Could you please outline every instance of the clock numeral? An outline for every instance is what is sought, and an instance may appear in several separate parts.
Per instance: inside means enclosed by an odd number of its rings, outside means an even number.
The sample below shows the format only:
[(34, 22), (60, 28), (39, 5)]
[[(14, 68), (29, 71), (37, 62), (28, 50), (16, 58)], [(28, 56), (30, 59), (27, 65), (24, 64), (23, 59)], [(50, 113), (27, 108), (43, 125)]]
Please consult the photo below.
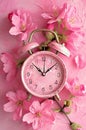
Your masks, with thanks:
[(57, 77), (60, 77), (61, 75), (61, 73), (57, 73)]
[(32, 84), (32, 79), (29, 79), (29, 84)]
[(29, 71), (28, 73), (27, 71), (27, 77), (31, 76), (30, 75)]
[(55, 84), (58, 84), (58, 81), (56, 79)]
[(39, 85), (35, 84), (35, 88), (34, 88), (35, 90), (38, 86)]
[(49, 90), (52, 90), (53, 89), (52, 85), (49, 85)]
[(33, 69), (33, 65), (30, 65), (30, 69)]
[(42, 61), (46, 61), (46, 57), (44, 55), (42, 58)]
[(41, 90), (44, 92), (45, 90), (44, 86)]

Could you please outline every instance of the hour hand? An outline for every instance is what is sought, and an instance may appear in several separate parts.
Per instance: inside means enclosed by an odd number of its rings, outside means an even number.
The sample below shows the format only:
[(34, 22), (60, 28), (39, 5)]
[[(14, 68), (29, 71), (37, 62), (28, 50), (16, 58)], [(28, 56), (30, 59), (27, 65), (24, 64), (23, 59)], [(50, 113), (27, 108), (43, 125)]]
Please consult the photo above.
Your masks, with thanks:
[(40, 72), (41, 72), (42, 75), (43, 73), (40, 68), (39, 68), (34, 64), (32, 63), (35, 68)]
[(47, 69), (45, 73), (49, 72), (57, 63), (54, 64), (54, 65)]

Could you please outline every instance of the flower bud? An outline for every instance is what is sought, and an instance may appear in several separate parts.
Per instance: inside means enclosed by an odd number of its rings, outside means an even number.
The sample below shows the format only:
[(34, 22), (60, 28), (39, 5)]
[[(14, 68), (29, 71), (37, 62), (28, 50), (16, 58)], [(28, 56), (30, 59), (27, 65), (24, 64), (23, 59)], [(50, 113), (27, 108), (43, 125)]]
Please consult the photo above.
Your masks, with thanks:
[[(46, 32), (46, 37), (49, 41), (50, 40), (54, 39), (54, 35), (50, 32)], [(50, 31), (54, 30), (54, 24), (48, 24), (47, 27), (47, 29), (52, 30)]]
[(65, 100), (64, 103), (65, 106), (68, 107), (70, 106), (72, 102), (70, 101), (72, 100)]
[(74, 122), (70, 125), (72, 130), (80, 130), (81, 126), (78, 124)]

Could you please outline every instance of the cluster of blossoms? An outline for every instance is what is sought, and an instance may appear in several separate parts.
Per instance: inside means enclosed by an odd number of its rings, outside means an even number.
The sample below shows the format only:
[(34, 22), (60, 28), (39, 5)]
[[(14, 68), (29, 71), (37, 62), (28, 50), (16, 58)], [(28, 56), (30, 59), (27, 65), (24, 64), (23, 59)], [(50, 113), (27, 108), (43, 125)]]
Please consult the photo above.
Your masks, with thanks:
[[(6, 97), (8, 98), (8, 103), (4, 104), (4, 110), (7, 112), (13, 112), (13, 120), (22, 119), (23, 122), (27, 122), (28, 124), (32, 124), (33, 129), (38, 129), (42, 127), (47, 124), (53, 124), (56, 118), (56, 114), (58, 114), (56, 110), (60, 112), (60, 108), (59, 110), (57, 103), (52, 99), (41, 99), (33, 96), (29, 94), (24, 90), (17, 90), (16, 92), (10, 91), (6, 93)], [(82, 21), (79, 17), (77, 13), (76, 8), (71, 6), (66, 3), (65, 3), (62, 8), (57, 7), (56, 5), (52, 6), (51, 12), (44, 12), (40, 15), (45, 19), (46, 23), (46, 27), (47, 29), (55, 31), (57, 33), (60, 43), (61, 44), (65, 43), (63, 44), (71, 51), (71, 55), (75, 54), (76, 50), (81, 46), (83, 39), (84, 33), (82, 32), (82, 28), (83, 26)], [(33, 30), (37, 27), (36, 26), (33, 22), (29, 12), (27, 11), (21, 10), (17, 10), (12, 12), (8, 15), (8, 17), (12, 25), (11, 29), (9, 31), (10, 34), (15, 36), (19, 35), (22, 42), (23, 41), (27, 41), (28, 35)], [(17, 59), (14, 58), (11, 54), (6, 52), (1, 55), (1, 60), (3, 64), (3, 70), (7, 75), (6, 79), (9, 80), (15, 77), (16, 74), (18, 70), (18, 64)], [(84, 96), (86, 93), (86, 87), (84, 84), (80, 84), (78, 78), (77, 78), (70, 80), (65, 84), (65, 88), (69, 90), (70, 94), (74, 97)], [(85, 67), (86, 63), (85, 58), (81, 55), (74, 55), (74, 64), (75, 64), (77, 68), (81, 69)], [(71, 126), (72, 130), (80, 130), (80, 126), (76, 123), (72, 123)], [(51, 41), (55, 40), (54, 36), (50, 33), (46, 33), (46, 37)], [(66, 101), (65, 107), (71, 107), (69, 106)]]
[(82, 31), (83, 23), (81, 19), (79, 17), (77, 13), (77, 12), (76, 8), (72, 6), (67, 4), (68, 3), (65, 3), (62, 8), (58, 8), (58, 7), (54, 5), (55, 6), (52, 6), (51, 12), (45, 12), (41, 14), (43, 18), (47, 20), (47, 22), (46, 27), (51, 30), (54, 30), (57, 34), (59, 38), (60, 42), (61, 43), (63, 44), (64, 43), (67, 48), (71, 51), (71, 55), (80, 47), (83, 41), (83, 39), (84, 33)]
[(9, 112), (13, 112), (13, 120), (17, 120), (22, 119), (24, 123), (25, 122), (28, 122), (26, 123), (30, 124), (32, 123), (33, 128), (36, 129), (43, 127), (44, 125), (50, 123), (48, 124), (53, 124), (56, 115), (54, 111), (55, 107), (55, 101), (47, 99), (48, 100), (45, 100), (35, 97), (30, 94), (29, 94), (24, 90), (17, 90), (16, 92), (10, 91), (6, 93), (6, 97), (8, 98), (9, 102), (5, 104), (4, 105), (4, 111)]

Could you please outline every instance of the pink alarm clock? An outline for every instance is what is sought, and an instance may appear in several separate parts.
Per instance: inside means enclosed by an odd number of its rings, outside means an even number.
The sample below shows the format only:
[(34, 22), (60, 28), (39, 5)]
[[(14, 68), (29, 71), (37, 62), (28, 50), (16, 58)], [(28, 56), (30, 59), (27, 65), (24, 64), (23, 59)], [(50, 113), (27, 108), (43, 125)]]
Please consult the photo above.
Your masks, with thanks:
[(64, 85), (66, 78), (66, 69), (64, 64), (62, 60), (55, 54), (51, 52), (45, 51), (39, 51), (41, 52), (37, 52), (29, 57), (24, 63), (22, 69), (21, 73), (22, 77), (22, 80), (24, 85), (27, 90), (28, 91), (33, 95), (43, 98), (51, 97), (57, 94), (61, 91), (64, 86)]
[[(64, 63), (60, 57), (52, 52), (48, 51), (38, 51), (40, 52), (36, 52), (28, 57), (23, 64), (21, 72), (22, 83), (23, 81), (24, 86), (27, 90), (29, 92), (33, 95), (42, 98), (47, 98), (52, 97), (56, 95), (58, 96), (58, 93), (63, 89), (66, 79), (67, 73), (66, 68)], [(68, 56), (70, 55), (69, 51), (64, 47), (63, 46), (53, 42), (51, 46), (51, 47), (64, 54)], [(38, 47), (38, 44), (35, 42), (31, 42), (33, 43), (28, 43), (28, 45), (22, 49), (23, 51), (21, 52), (29, 51), (31, 50), (31, 46), (34, 47)]]

